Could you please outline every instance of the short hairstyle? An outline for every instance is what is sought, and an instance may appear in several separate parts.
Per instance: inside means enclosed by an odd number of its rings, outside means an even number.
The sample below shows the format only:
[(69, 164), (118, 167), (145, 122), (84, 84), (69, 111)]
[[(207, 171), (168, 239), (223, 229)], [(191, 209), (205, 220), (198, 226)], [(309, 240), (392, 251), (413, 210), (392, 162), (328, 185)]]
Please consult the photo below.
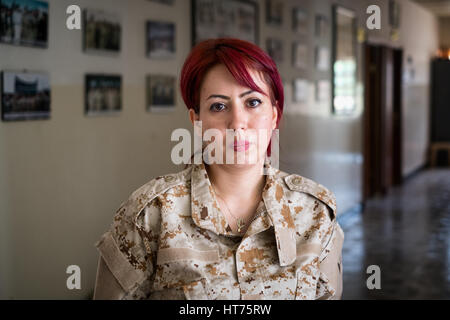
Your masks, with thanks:
[(284, 95), (282, 82), (275, 63), (270, 56), (255, 44), (243, 40), (232, 38), (218, 38), (203, 41), (195, 45), (186, 59), (182, 68), (180, 78), (180, 88), (183, 99), (188, 109), (193, 109), (197, 114), (199, 111), (200, 93), (200, 87), (205, 76), (209, 69), (218, 64), (224, 64), (229, 71), (239, 84), (243, 85), (263, 94), (266, 94), (255, 83), (247, 70), (253, 70), (262, 72), (263, 77), (270, 90), (270, 98), (273, 105), (278, 109), (277, 128), (282, 115), (284, 103)]

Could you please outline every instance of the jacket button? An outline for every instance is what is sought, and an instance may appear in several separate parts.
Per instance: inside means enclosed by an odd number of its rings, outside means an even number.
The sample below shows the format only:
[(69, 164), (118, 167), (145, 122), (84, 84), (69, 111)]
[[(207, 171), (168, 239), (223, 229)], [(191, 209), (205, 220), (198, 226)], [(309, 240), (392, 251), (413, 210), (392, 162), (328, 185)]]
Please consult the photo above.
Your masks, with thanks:
[(172, 176), (165, 176), (164, 178), (165, 182), (172, 182), (175, 178)]
[(300, 177), (295, 177), (292, 181), (293, 184), (297, 186), (299, 186), (301, 184), (302, 180)]

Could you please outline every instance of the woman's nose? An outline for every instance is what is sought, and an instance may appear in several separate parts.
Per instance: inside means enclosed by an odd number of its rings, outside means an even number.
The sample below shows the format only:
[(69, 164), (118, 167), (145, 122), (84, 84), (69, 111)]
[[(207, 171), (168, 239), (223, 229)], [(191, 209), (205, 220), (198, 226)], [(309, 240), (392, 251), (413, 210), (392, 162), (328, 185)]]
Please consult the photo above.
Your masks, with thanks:
[(231, 109), (229, 123), (229, 129), (237, 130), (242, 129), (247, 129), (248, 116), (245, 111), (244, 106), (243, 107), (240, 103), (236, 103), (234, 104), (233, 104)]

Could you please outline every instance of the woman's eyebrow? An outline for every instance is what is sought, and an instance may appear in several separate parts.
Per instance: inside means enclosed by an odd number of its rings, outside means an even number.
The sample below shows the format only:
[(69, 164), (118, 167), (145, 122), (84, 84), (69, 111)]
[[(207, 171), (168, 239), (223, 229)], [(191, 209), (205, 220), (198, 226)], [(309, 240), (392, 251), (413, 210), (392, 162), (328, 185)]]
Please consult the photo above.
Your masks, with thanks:
[[(222, 95), (216, 94), (212, 94), (214, 95), (210, 95), (206, 100), (207, 100), (211, 98), (221, 98), (227, 100), (231, 99), (230, 98), (230, 97)], [(254, 90), (250, 90), (240, 94), (239, 97), (242, 98), (242, 97), (251, 93), (255, 91)]]

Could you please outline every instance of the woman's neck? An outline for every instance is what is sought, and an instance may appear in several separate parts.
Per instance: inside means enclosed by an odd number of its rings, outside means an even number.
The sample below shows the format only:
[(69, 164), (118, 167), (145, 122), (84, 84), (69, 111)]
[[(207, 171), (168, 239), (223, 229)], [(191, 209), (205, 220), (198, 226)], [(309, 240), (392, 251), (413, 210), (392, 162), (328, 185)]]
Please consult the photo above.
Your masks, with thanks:
[(244, 166), (222, 165), (213, 164), (213, 165), (206, 166), (209, 178), (216, 192), (223, 198), (230, 200), (237, 200), (237, 199), (249, 201), (257, 201), (259, 202), (265, 182), (265, 177), (262, 173), (263, 164), (248, 165)]

